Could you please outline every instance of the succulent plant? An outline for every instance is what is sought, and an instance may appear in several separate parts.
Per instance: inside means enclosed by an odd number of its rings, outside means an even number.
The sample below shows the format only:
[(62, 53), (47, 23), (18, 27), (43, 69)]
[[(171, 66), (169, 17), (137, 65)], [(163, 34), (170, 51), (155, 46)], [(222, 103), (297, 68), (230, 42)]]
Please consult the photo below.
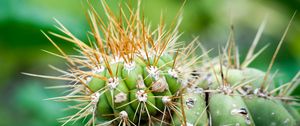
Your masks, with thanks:
[[(46, 78), (70, 81), (70, 84), (59, 86), (55, 88), (66, 88), (67, 95), (49, 99), (62, 102), (71, 102), (76, 105), (68, 107), (77, 111), (74, 115), (58, 119), (65, 125), (80, 120), (85, 120), (86, 125), (161, 125), (204, 126), (208, 125), (219, 126), (227, 126), (231, 125), (238, 126), (274, 126), (279, 125), (294, 126), (299, 125), (299, 114), (293, 105), (297, 104), (296, 99), (290, 93), (296, 88), (300, 78), (299, 72), (292, 81), (279, 87), (275, 87), (273, 79), (276, 74), (271, 75), (270, 71), (290, 24), (288, 26), (274, 54), (267, 72), (262, 71), (248, 66), (265, 48), (253, 53), (266, 23), (263, 22), (251, 47), (244, 61), (240, 63), (239, 53), (234, 41), (232, 30), (227, 44), (224, 48), (219, 48), (220, 56), (213, 58), (208, 55), (209, 51), (200, 44), (196, 39), (186, 46), (178, 41), (180, 35), (178, 28), (181, 21), (180, 13), (174, 18), (174, 22), (167, 27), (163, 21), (154, 30), (145, 21), (140, 12), (140, 0), (135, 9), (128, 6), (120, 9), (119, 15), (113, 13), (105, 0), (101, 0), (101, 4), (106, 15), (101, 17), (90, 3), (88, 14), (91, 31), (88, 34), (88, 41), (84, 42), (76, 37), (58, 21), (58, 28), (63, 35), (51, 32), (49, 34), (75, 44), (75, 50), (77, 54), (73, 55), (66, 54), (47, 34), (43, 32), (60, 53), (49, 53), (66, 60), (69, 70), (63, 70), (55, 67), (51, 68), (63, 74), (59, 76), (49, 76), (26, 73), (30, 75)], [(202, 55), (196, 52), (202, 50)]]

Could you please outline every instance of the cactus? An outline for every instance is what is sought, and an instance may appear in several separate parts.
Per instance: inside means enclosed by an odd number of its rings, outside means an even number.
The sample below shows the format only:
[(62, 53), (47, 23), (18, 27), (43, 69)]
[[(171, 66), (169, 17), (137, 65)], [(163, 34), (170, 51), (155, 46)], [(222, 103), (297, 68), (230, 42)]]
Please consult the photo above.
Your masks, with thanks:
[[(292, 81), (279, 87), (275, 87), (270, 71), (283, 40), (281, 40), (274, 54), (267, 72), (247, 67), (265, 48), (256, 53), (254, 51), (266, 21), (261, 24), (257, 37), (250, 48), (244, 62), (240, 63), (238, 50), (231, 33), (229, 40), (226, 46), (220, 50), (220, 56), (213, 58), (209, 57), (207, 50), (195, 40), (182, 49), (183, 44), (177, 42), (180, 35), (178, 28), (181, 21), (180, 13), (174, 18), (178, 21), (167, 28), (163, 22), (154, 30), (146, 24), (140, 13), (140, 0), (137, 4), (136, 10), (128, 7), (129, 16), (125, 14), (124, 8), (120, 8), (120, 16), (114, 14), (105, 1), (100, 0), (106, 16), (107, 24), (90, 3), (88, 14), (91, 30), (88, 36), (88, 42), (84, 42), (76, 37), (58, 21), (59, 29), (64, 35), (51, 32), (44, 34), (60, 53), (49, 53), (62, 58), (68, 63), (69, 69), (65, 71), (52, 66), (53, 69), (63, 74), (62, 76), (49, 76), (24, 73), (28, 75), (46, 78), (70, 81), (73, 84), (60, 86), (56, 88), (66, 88), (68, 93), (64, 96), (49, 99), (62, 102), (72, 102), (76, 104), (68, 108), (78, 111), (73, 115), (59, 119), (63, 126), (79, 120), (85, 120), (86, 125), (161, 125), (204, 126), (208, 125), (219, 126), (231, 125), (240, 126), (270, 126), (281, 125), (294, 126), (299, 124), (299, 114), (292, 105), (297, 101), (290, 94), (298, 86), (300, 73)], [(50, 38), (49, 34), (75, 44), (78, 55), (68, 55)], [(202, 49), (203, 55), (197, 56), (196, 51)]]

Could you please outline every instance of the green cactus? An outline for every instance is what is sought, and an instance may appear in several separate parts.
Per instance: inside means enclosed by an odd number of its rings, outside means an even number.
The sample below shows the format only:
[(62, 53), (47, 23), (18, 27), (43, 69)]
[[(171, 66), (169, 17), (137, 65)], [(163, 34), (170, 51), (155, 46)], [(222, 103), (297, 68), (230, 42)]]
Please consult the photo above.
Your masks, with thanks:
[(290, 113), (286, 110), (282, 104), (278, 103), (278, 101), (256, 97), (251, 97), (253, 98), (245, 98), (245, 103), (246, 103), (250, 113), (252, 114), (256, 125), (263, 125), (267, 126), (278, 125), (287, 125), (292, 126), (296, 125), (294, 118), (290, 115)]
[[(148, 125), (205, 126), (209, 125), (218, 126), (268, 126), (282, 125), (293, 126), (299, 125), (299, 114), (292, 105), (296, 100), (290, 95), (299, 82), (299, 74), (290, 82), (280, 87), (276, 88), (269, 73), (282, 42), (280, 41), (278, 48), (275, 52), (268, 71), (264, 72), (248, 66), (260, 52), (253, 54), (257, 42), (253, 43), (243, 63), (239, 63), (238, 52), (231, 35), (230, 40), (222, 53), (217, 58), (210, 58), (204, 48), (195, 41), (185, 48), (180, 48), (178, 27), (182, 18), (178, 16), (178, 23), (171, 25), (167, 31), (163, 23), (154, 30), (151, 30), (140, 15), (140, 1), (138, 2), (137, 9), (127, 8), (130, 12), (129, 16), (125, 14), (118, 16), (111, 11), (105, 0), (100, 0), (108, 21), (106, 25), (91, 4), (88, 13), (91, 30), (88, 43), (86, 43), (78, 39), (59, 22), (59, 29), (64, 35), (49, 32), (53, 35), (77, 45), (75, 51), (79, 51), (80, 55), (67, 55), (45, 32), (46, 36), (59, 51), (56, 55), (65, 59), (71, 68), (65, 71), (54, 68), (65, 75), (56, 77), (28, 74), (29, 75), (47, 78), (71, 81), (71, 85), (60, 86), (69, 90), (67, 95), (55, 98), (53, 100), (78, 103), (70, 108), (77, 110), (76, 114), (59, 119), (63, 126), (79, 120), (87, 120), (87, 125)], [(196, 48), (201, 48), (204, 53), (200, 56), (195, 55)], [(265, 23), (263, 23), (259, 30), (263, 30)]]

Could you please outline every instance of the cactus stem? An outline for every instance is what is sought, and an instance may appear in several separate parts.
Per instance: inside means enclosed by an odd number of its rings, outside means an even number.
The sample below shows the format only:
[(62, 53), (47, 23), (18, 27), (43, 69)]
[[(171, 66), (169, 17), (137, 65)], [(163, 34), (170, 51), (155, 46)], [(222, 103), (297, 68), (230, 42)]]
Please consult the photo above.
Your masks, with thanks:
[[(58, 25), (57, 29), (65, 35), (48, 32), (52, 35), (67, 41), (78, 46), (74, 50), (80, 55), (67, 55), (47, 34), (43, 33), (55, 47), (59, 53), (46, 52), (55, 56), (65, 59), (69, 68), (65, 71), (52, 66), (51, 68), (63, 74), (59, 77), (23, 73), (27, 75), (51, 79), (70, 81), (73, 85), (51, 87), (54, 88), (69, 88), (66, 96), (51, 98), (47, 100), (70, 102), (75, 102), (79, 103), (66, 109), (77, 110), (75, 114), (59, 119), (65, 125), (82, 119), (88, 125), (123, 125), (179, 125), (183, 126), (204, 125), (256, 125), (252, 115), (258, 114), (255, 118), (265, 118), (272, 123), (288, 123), (293, 119), (284, 115), (290, 115), (281, 104), (292, 107), (290, 103), (298, 99), (289, 96), (296, 87), (300, 79), (300, 71), (291, 82), (277, 88), (272, 88), (274, 74), (269, 82), (270, 71), (293, 19), (295, 14), (285, 30), (272, 58), (266, 73), (256, 70), (251, 71), (246, 67), (268, 46), (264, 47), (255, 54), (254, 52), (266, 23), (265, 19), (261, 25), (243, 63), (240, 65), (238, 48), (235, 43), (232, 24), (229, 37), (225, 48), (219, 48), (219, 56), (211, 60), (207, 52), (197, 40), (197, 36), (187, 47), (181, 48), (184, 43), (176, 43), (181, 35), (177, 30), (182, 19), (178, 13), (175, 17), (178, 21), (171, 24), (166, 31), (162, 15), (159, 26), (155, 30), (145, 23), (144, 17), (140, 18), (140, 6), (141, 0), (139, 0), (136, 10), (128, 5), (127, 10), (123, 10), (120, 3), (120, 16), (116, 15), (105, 0), (100, 1), (106, 16), (104, 20), (96, 11), (88, 0), (89, 9), (87, 15), (91, 31), (87, 44), (77, 38), (61, 23), (55, 19)], [(195, 56), (199, 48), (203, 51), (203, 55)], [(267, 112), (265, 116), (259, 114)], [(275, 96), (279, 90), (279, 96)], [(281, 111), (275, 111), (278, 107)], [(273, 89), (268, 92), (268, 88)]]
[(235, 109), (231, 110), (231, 115), (240, 115), (244, 117), (245, 117), (246, 122), (249, 126), (251, 124), (251, 120), (249, 116), (249, 114), (246, 108), (238, 108), (240, 109)]
[[(205, 112), (206, 114), (209, 106), (207, 104), (204, 110), (204, 111), (201, 112), (201, 113), (194, 124), (194, 126), (197, 126), (202, 117), (205, 115)], [(208, 121), (206, 125), (208, 126)]]
[(122, 105), (118, 107), (115, 108), (118, 109), (119, 109), (128, 105), (132, 103), (137, 101), (139, 99), (135, 99), (131, 101)]
[(151, 102), (147, 102), (147, 104), (148, 104), (152, 107), (154, 108), (161, 113), (164, 114), (164, 113), (153, 104)]

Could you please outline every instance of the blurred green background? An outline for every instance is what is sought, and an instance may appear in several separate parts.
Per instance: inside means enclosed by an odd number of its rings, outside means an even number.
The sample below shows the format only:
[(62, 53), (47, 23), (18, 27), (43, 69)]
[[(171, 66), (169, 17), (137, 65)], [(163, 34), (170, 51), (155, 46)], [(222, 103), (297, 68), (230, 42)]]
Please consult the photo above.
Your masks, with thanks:
[[(48, 80), (26, 76), (20, 73), (23, 72), (52, 75), (58, 75), (47, 66), (50, 64), (57, 66), (65, 67), (64, 61), (58, 58), (41, 51), (43, 49), (56, 52), (54, 48), (42, 34), (40, 30), (47, 31), (59, 31), (54, 28), (55, 23), (53, 18), (58, 19), (78, 37), (84, 39), (89, 28), (86, 19), (85, 13), (86, 9), (83, 5), (83, 0), (1, 0), (0, 3), (0, 119), (1, 117), (0, 126), (11, 126), (15, 125), (30, 126), (48, 126), (59, 125), (55, 119), (67, 115), (69, 112), (62, 110), (67, 105), (50, 101), (42, 100), (50, 97), (62, 95), (64, 91), (58, 90), (48, 90), (43, 87), (61, 84), (66, 82)], [(259, 26), (266, 14), (270, 16), (264, 33), (261, 39), (260, 48), (269, 43), (270, 47), (251, 65), (256, 67), (262, 70), (266, 70), (272, 55), (292, 15), (295, 11), (300, 9), (300, 2), (297, 0), (274, 0), (270, 1), (254, 0), (187, 0), (184, 7), (183, 20), (180, 30), (183, 34), (181, 41), (191, 41), (194, 37), (199, 36), (199, 40), (205, 45), (210, 48), (218, 47), (219, 44), (224, 44), (228, 37), (230, 24), (233, 22), (235, 29), (235, 38), (241, 52), (244, 56), (253, 39)], [(281, 49), (273, 69), (281, 71), (279, 81), (283, 83), (290, 79), (299, 71), (300, 65), (300, 14), (297, 14), (288, 34), (284, 44)], [(142, 5), (145, 15), (147, 21), (151, 22), (152, 26), (156, 26), (159, 21), (161, 10), (163, 12), (167, 23), (170, 23), (182, 4), (184, 0), (143, 0)], [(71, 46), (59, 39), (55, 39), (57, 43), (70, 52)], [(117, 8), (115, 0), (108, 0), (112, 7)], [(81, 121), (75, 124), (80, 125)]]

